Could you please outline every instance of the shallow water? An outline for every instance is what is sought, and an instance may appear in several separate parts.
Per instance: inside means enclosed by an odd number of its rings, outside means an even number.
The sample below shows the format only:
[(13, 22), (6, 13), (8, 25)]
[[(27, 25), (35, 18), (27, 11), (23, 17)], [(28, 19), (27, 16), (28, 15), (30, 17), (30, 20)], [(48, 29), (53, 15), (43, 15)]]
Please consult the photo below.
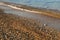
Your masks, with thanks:
[(60, 0), (0, 0), (0, 1), (13, 2), (19, 4), (23, 4), (35, 7), (40, 7), (38, 8), (42, 7), (42, 8), (55, 9), (60, 10)]
[[(51, 27), (58, 28), (56, 29), (60, 30), (60, 19), (53, 18), (41, 15), (33, 13), (22, 11), (15, 10), (8, 7), (0, 6), (0, 8), (5, 9), (5, 12), (8, 13), (14, 14), (24, 17), (33, 19), (38, 20), (43, 24), (46, 24)], [(43, 0), (24, 0), (26, 1), (22, 0), (17, 0), (19, 1), (13, 0), (0, 0), (1, 1), (12, 2), (20, 4), (23, 4), (35, 7), (39, 7), (40, 9), (40, 7), (45, 8), (56, 9), (60, 10), (60, 1), (58, 0), (48, 0), (50, 1), (46, 0), (45, 1)]]
[(56, 28), (56, 29), (60, 30), (60, 19), (56, 19), (56, 18), (49, 17), (42, 15), (37, 14), (29, 12), (21, 11), (15, 10), (8, 7), (2, 6), (0, 6), (0, 8), (4, 9), (6, 13), (14, 14), (24, 17), (34, 19), (38, 21), (38, 20), (43, 24), (47, 24), (47, 26)]

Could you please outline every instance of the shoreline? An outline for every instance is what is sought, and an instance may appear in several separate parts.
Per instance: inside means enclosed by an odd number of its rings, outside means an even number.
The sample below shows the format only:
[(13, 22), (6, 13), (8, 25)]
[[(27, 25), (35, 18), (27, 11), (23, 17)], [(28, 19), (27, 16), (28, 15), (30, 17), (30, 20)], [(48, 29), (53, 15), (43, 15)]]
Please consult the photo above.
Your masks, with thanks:
[(19, 5), (18, 3), (18, 5), (14, 3), (2, 2), (0, 2), (0, 5), (7, 6), (14, 9), (24, 11), (35, 13), (48, 16), (55, 18), (59, 18), (60, 20), (60, 13), (59, 15), (60, 12), (50, 11), (52, 10), (46, 9), (40, 9), (32, 7), (25, 5)]

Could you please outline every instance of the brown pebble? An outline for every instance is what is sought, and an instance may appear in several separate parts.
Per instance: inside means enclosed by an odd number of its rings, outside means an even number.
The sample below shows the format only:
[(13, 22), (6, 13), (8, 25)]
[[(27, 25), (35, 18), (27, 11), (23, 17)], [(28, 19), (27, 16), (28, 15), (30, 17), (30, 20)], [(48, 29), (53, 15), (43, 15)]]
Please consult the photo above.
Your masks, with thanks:
[[(54, 29), (55, 28), (46, 27), (48, 26), (43, 27), (41, 26), (42, 24), (32, 19), (30, 19), (19, 16), (16, 15), (3, 13), (1, 11), (0, 15), (0, 19), (1, 17), (0, 22), (0, 40), (5, 40), (3, 39), (10, 40), (60, 40), (60, 32)], [(3, 34), (4, 34), (4, 35), (3, 36)]]

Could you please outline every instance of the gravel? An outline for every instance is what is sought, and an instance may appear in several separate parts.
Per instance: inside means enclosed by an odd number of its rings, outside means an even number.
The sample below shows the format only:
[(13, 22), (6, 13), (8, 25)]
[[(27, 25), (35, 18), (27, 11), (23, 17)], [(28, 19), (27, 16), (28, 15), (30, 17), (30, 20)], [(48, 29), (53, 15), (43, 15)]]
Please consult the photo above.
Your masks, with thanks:
[(0, 40), (60, 40), (60, 32), (59, 31), (55, 29), (50, 27), (44, 26), (39, 22), (32, 19), (30, 19), (23, 17), (11, 14), (7, 14), (3, 12), (0, 12)]

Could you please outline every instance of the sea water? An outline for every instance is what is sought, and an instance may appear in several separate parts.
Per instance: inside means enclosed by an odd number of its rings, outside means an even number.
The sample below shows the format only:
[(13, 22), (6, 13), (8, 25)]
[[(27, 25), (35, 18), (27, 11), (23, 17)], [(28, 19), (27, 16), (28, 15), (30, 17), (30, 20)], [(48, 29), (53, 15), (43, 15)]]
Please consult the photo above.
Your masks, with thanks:
[(60, 10), (60, 0), (0, 0), (0, 1), (11, 2), (19, 4), (22, 4), (35, 7), (40, 8), (44, 8), (51, 9), (55, 9)]

